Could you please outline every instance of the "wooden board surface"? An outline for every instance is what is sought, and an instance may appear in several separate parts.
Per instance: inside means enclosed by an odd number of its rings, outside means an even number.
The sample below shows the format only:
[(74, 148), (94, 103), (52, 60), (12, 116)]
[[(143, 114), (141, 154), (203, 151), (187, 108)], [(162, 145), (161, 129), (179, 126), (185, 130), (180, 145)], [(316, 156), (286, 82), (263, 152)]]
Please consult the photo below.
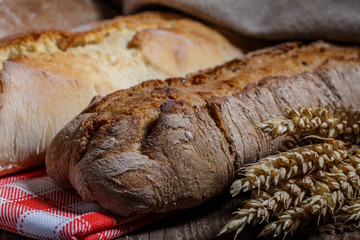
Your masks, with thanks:
[[(238, 198), (230, 198), (229, 194), (225, 193), (196, 208), (180, 211), (170, 216), (137, 230), (117, 239), (119, 240), (133, 240), (174, 239), (202, 240), (215, 239), (222, 240), (234, 238), (234, 232), (220, 236), (217, 235), (223, 226), (231, 217), (233, 213), (244, 199)], [(326, 231), (332, 234), (316, 231), (308, 231), (300, 233), (293, 237), (285, 238), (296, 240), (351, 240), (360, 239), (360, 231), (344, 231), (334, 230), (329, 226)], [(261, 230), (259, 226), (249, 227), (243, 233), (239, 235), (237, 239), (242, 240), (248, 240), (255, 239)], [(0, 239), (6, 239), (13, 240), (17, 239), (22, 240), (29, 239), (18, 235), (4, 231), (0, 231)]]

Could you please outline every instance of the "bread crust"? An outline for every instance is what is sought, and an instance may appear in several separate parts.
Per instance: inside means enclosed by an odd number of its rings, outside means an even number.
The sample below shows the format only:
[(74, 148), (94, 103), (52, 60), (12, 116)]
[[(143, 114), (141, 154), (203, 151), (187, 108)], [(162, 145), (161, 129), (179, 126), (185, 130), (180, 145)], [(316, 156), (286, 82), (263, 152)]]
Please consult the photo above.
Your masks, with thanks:
[(137, 15), (115, 18), (115, 19), (92, 24), (90, 30), (79, 32), (69, 32), (52, 30), (36, 32), (30, 32), (3, 39), (0, 46), (0, 59), (2, 67), (0, 72), (1, 88), (0, 102), (2, 106), (0, 110), (1, 137), (0, 152), (0, 175), (9, 173), (44, 163), (44, 154), (53, 136), (69, 121), (85, 108), (95, 95), (105, 95), (113, 91), (134, 85), (149, 78), (160, 79), (173, 76), (181, 76), (198, 69), (212, 66), (241, 55), (240, 51), (234, 47), (222, 36), (206, 26), (178, 15), (163, 13), (143, 13)]
[[(255, 124), (275, 114), (281, 114), (284, 107), (351, 104), (358, 108), (356, 91), (360, 90), (360, 85), (357, 80), (360, 76), (359, 49), (355, 47), (339, 47), (322, 42), (316, 42), (309, 45), (290, 43), (251, 53), (240, 60), (235, 60), (218, 67), (183, 78), (175, 78), (162, 81), (147, 81), (131, 88), (115, 92), (95, 101), (71, 122), (54, 138), (46, 155), (47, 173), (57, 181), (65, 185), (72, 185), (85, 200), (98, 203), (110, 211), (120, 215), (127, 215), (148, 212), (162, 212), (193, 207), (220, 193), (231, 183), (235, 170), (244, 165), (276, 151), (286, 149), (289, 139), (284, 137), (274, 140), (254, 127)], [(338, 84), (331, 88), (333, 82)]]

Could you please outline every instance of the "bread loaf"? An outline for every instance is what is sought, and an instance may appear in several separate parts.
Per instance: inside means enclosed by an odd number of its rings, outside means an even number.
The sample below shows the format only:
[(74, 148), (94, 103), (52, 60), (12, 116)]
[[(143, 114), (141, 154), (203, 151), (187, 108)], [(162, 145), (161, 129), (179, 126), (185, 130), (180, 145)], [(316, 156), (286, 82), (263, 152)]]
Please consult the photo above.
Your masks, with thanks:
[(104, 97), (95, 99), (86, 109), (63, 128), (57, 135), (52, 142), (46, 156), (47, 173), (55, 180), (65, 185), (73, 186), (85, 201), (94, 202), (115, 213), (123, 216), (146, 212), (162, 212), (193, 207), (198, 205), (220, 193), (232, 182), (235, 170), (244, 165), (286, 147), (287, 138), (272, 139), (255, 128), (255, 124), (275, 114), (281, 114), (285, 107), (295, 108), (299, 106), (353, 104), (354, 108), (359, 108), (360, 75), (359, 48), (339, 47), (320, 42), (307, 45), (292, 42), (249, 54), (242, 59), (229, 62), (221, 66), (184, 78), (175, 78), (162, 81), (147, 81), (128, 89), (117, 91)]
[(181, 76), (201, 68), (206, 68), (240, 56), (241, 52), (215, 31), (201, 24), (177, 15), (162, 13), (144, 13), (137, 15), (119, 18), (90, 25), (92, 30), (80, 33), (53, 31), (34, 32), (3, 39), (0, 46), (0, 70), (1, 91), (0, 100), (1, 104), (0, 115), (0, 175), (9, 173), (32, 166), (44, 163), (44, 154), (53, 136), (69, 121), (88, 105), (94, 95), (103, 95), (119, 89), (129, 87), (149, 78), (156, 78), (161, 79), (173, 76)]

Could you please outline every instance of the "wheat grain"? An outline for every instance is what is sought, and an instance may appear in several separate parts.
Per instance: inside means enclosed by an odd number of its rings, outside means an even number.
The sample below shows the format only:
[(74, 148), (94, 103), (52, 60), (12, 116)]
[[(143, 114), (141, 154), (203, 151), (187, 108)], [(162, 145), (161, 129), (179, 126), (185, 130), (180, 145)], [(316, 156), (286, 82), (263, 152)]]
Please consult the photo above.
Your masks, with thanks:
[(241, 169), (245, 177), (234, 181), (231, 187), (231, 193), (234, 197), (242, 191), (246, 191), (257, 188), (269, 188), (271, 184), (276, 184), (283, 179), (288, 179), (303, 174), (309, 173), (317, 169), (322, 169), (335, 163), (344, 160), (347, 156), (347, 152), (343, 142), (333, 140), (326, 143), (316, 144), (295, 148), (285, 152), (272, 156), (268, 156), (249, 166)]
[(338, 172), (341, 171), (346, 177), (347, 181), (351, 183), (352, 187), (353, 187), (357, 190), (359, 190), (360, 188), (360, 178), (358, 174), (357, 175), (357, 170), (350, 164), (345, 162), (341, 162), (338, 166), (339, 168)]
[(348, 155), (348, 158), (343, 161), (352, 165), (352, 166), (356, 171), (357, 175), (360, 175), (360, 151), (356, 149), (355, 151), (355, 155)]
[(281, 135), (288, 134), (296, 135), (297, 134), (301, 136), (315, 135), (328, 138), (339, 138), (351, 141), (355, 143), (360, 143), (359, 129), (360, 123), (360, 113), (352, 110), (352, 108), (341, 108), (336, 110), (329, 108), (320, 108), (322, 107), (315, 108), (311, 107), (305, 108), (300, 107), (296, 110), (292, 109), (284, 109), (284, 116), (276, 116), (256, 125), (264, 132), (268, 133), (273, 137), (277, 137)]

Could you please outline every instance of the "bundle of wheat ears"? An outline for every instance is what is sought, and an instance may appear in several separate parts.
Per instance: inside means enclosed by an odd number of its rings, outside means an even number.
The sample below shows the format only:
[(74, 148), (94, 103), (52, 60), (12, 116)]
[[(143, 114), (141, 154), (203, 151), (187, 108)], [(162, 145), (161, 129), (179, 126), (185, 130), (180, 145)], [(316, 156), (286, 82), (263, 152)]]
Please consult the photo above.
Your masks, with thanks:
[(262, 159), (241, 169), (238, 173), (241, 178), (235, 181), (231, 187), (231, 196), (236, 196), (241, 192), (252, 191), (252, 198), (245, 201), (244, 206), (234, 213), (234, 217), (223, 227), (220, 234), (236, 231), (235, 237), (242, 232), (247, 224), (267, 223), (258, 237), (289, 235), (315, 221), (318, 224), (325, 222), (343, 222), (354, 221), (360, 225), (360, 151), (350, 144), (358, 144), (360, 140), (359, 128), (360, 122), (360, 113), (354, 111), (350, 108), (345, 109), (317, 108), (307, 107), (309, 108), (285, 109), (284, 116), (273, 117), (263, 123), (257, 124), (260, 129), (274, 137), (286, 134), (291, 134), (306, 138), (313, 138), (319, 142), (302, 146), (271, 156)]

